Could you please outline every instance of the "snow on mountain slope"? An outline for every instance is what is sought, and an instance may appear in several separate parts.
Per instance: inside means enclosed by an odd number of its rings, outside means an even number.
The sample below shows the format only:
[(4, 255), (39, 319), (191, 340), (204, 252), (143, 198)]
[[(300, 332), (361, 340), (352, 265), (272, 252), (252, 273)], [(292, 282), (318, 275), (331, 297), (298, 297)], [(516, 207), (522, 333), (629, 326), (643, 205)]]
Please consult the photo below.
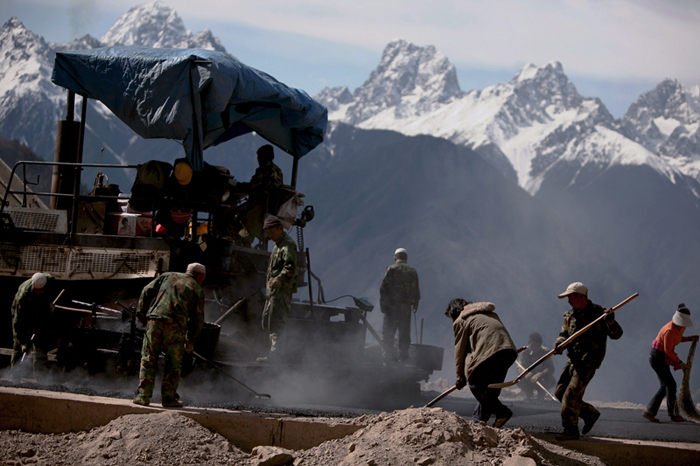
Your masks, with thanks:
[[(320, 95), (320, 101), (330, 109), (337, 108), (340, 113), (331, 119), (341, 120), (351, 124), (357, 124), (383, 112), (389, 112), (397, 119), (410, 118), (428, 113), (462, 94), (458, 82), (455, 68), (442, 53), (431, 46), (419, 47), (402, 40), (394, 40), (385, 47), (380, 64), (370, 75), (367, 81), (353, 93), (352, 100), (345, 105), (333, 99), (332, 92), (325, 88)], [(336, 91), (342, 93), (342, 88)]]
[(173, 9), (159, 1), (155, 1), (134, 7), (121, 17), (101, 38), (101, 42), (107, 45), (133, 45), (159, 48), (163, 47), (184, 48), (202, 48), (220, 51), (225, 51), (219, 40), (213, 36), (210, 30), (206, 29), (195, 35), (186, 29), (182, 20)]
[[(618, 164), (647, 164), (672, 181), (684, 170), (680, 163), (669, 161), (655, 150), (618, 132), (619, 125), (598, 98), (583, 98), (565, 74), (560, 62), (551, 62), (542, 67), (528, 64), (510, 81), (467, 93), (460, 92), (458, 83), (452, 79), (454, 68), (444, 56), (432, 47), (421, 48), (402, 41), (392, 41), (384, 51), (381, 62), (365, 83), (352, 94), (352, 100), (340, 101), (330, 89), (317, 97), (332, 109), (329, 118), (358, 126), (364, 129), (390, 129), (409, 135), (427, 134), (443, 138), (475, 150), (506, 174), (514, 170), (519, 185), (534, 195), (554, 164), (595, 165), (602, 169)], [(442, 87), (415, 85), (421, 69), (430, 70), (432, 77), (421, 82), (443, 83)], [(686, 114), (693, 112), (695, 100), (682, 107)], [(676, 131), (669, 119), (664, 128), (668, 131)], [(421, 57), (426, 65), (420, 67)]]
[[(163, 47), (180, 47), (213, 49), (225, 52), (218, 39), (207, 29), (194, 35), (185, 29), (184, 24), (175, 11), (160, 2), (156, 1), (132, 9), (118, 20), (114, 26), (99, 40), (88, 35), (68, 43), (46, 43), (42, 37), (26, 29), (17, 18), (10, 18), (0, 30), (0, 134), (25, 144), (46, 160), (53, 160), (56, 121), (65, 115), (66, 91), (50, 82), (56, 52), (95, 48), (118, 44)], [(103, 146), (106, 156), (114, 157), (107, 162), (124, 162), (128, 160), (132, 132), (98, 102), (89, 101), (85, 151), (98, 153)], [(79, 119), (81, 100), (79, 98), (75, 117)], [(110, 129), (99, 133), (93, 130), (98, 127)]]
[(622, 119), (621, 130), (627, 137), (639, 143), (684, 173), (696, 179), (700, 179), (700, 86), (684, 87), (677, 80), (666, 79), (657, 85), (654, 89), (644, 93), (633, 103)]

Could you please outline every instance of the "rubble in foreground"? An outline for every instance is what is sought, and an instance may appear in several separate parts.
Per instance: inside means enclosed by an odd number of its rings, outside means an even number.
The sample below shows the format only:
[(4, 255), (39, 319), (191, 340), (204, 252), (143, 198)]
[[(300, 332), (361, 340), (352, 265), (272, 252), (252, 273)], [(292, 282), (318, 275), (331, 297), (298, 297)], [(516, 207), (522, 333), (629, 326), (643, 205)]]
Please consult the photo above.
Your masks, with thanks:
[(39, 465), (137, 465), (206, 464), (325, 466), (332, 465), (352, 466), (393, 465), (446, 465), (463, 464), (486, 465), (604, 465), (598, 458), (577, 452), (534, 438), (522, 429), (499, 429), (465, 420), (455, 413), (438, 408), (410, 408), (389, 413), (362, 416), (355, 421), (366, 426), (348, 437), (326, 442), (312, 449), (296, 451), (264, 446), (257, 447), (250, 453), (238, 449), (221, 436), (176, 411), (167, 411), (151, 414), (121, 416), (106, 425), (86, 432), (53, 434), (33, 434), (17, 431), (0, 431), (0, 449), (3, 453), (3, 465), (17, 466), (31, 463)]

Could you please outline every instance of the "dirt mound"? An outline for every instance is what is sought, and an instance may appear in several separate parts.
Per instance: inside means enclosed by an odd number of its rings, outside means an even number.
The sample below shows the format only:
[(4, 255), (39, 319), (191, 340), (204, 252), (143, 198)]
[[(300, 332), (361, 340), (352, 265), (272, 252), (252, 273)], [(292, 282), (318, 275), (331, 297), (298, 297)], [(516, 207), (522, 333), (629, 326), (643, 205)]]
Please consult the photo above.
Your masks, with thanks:
[(337, 440), (329, 441), (309, 450), (295, 451), (257, 446), (251, 454), (239, 450), (222, 437), (176, 411), (139, 415), (125, 415), (104, 426), (87, 432), (58, 434), (32, 434), (16, 431), (0, 431), (0, 465), (36, 464), (41, 465), (121, 465), (228, 464), (259, 466), (266, 464), (305, 466), (437, 465), (471, 464), (478, 465), (603, 465), (599, 459), (568, 450), (532, 437), (522, 429), (497, 429), (465, 420), (455, 413), (438, 408), (412, 408), (404, 410), (357, 418), (356, 422), (367, 426), (350, 436)]
[(571, 451), (534, 438), (522, 429), (495, 429), (489, 426), (465, 420), (455, 413), (438, 408), (413, 408), (358, 419), (368, 426), (343, 439), (326, 442), (315, 448), (297, 453), (297, 463), (310, 466), (333, 465), (351, 466), (358, 465), (452, 465), (459, 464), (492, 465), (508, 464), (519, 465), (604, 465), (599, 459)]
[(245, 464), (249, 456), (231, 445), (225, 438), (208, 430), (195, 421), (176, 412), (165, 412), (141, 415), (126, 415), (116, 419), (104, 426), (85, 432), (57, 434), (31, 434), (18, 431), (0, 431), (0, 459), (4, 461), (3, 465), (35, 464), (40, 465), (142, 465), (161, 466), (195, 464)]

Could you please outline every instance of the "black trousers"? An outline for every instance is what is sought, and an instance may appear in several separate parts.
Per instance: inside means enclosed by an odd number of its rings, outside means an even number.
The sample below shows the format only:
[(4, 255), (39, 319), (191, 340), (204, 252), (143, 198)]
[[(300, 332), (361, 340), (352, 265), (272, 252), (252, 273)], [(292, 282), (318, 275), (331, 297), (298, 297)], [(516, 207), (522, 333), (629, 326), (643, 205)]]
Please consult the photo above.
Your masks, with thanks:
[(493, 355), (476, 367), (469, 377), (469, 387), (472, 393), (477, 400), (477, 404), (473, 413), (473, 417), (475, 421), (488, 421), (492, 414), (499, 418), (503, 418), (510, 413), (510, 409), (501, 403), (499, 399), (501, 389), (494, 389), (488, 388), (489, 384), (504, 382), (506, 376), (509, 368), (515, 361), (517, 357), (517, 352), (513, 350), (502, 350)]

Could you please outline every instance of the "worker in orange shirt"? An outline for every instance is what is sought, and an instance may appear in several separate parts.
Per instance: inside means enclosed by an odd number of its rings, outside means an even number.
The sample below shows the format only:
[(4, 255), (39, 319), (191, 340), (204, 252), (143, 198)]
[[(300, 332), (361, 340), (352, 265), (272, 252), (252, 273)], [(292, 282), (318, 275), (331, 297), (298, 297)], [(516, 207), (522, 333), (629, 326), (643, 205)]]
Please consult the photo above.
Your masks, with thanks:
[(662, 328), (656, 338), (652, 343), (652, 348), (649, 360), (652, 368), (656, 373), (660, 383), (660, 388), (650, 401), (642, 415), (651, 422), (660, 422), (656, 415), (663, 399), (666, 398), (669, 418), (673, 421), (681, 423), (685, 419), (678, 414), (676, 404), (676, 392), (677, 386), (669, 366), (673, 366), (674, 370), (683, 369), (687, 367), (680, 359), (675, 352), (675, 348), (680, 342), (698, 341), (698, 335), (683, 337), (684, 329), (693, 325), (690, 316), (690, 310), (681, 302), (671, 321)]

